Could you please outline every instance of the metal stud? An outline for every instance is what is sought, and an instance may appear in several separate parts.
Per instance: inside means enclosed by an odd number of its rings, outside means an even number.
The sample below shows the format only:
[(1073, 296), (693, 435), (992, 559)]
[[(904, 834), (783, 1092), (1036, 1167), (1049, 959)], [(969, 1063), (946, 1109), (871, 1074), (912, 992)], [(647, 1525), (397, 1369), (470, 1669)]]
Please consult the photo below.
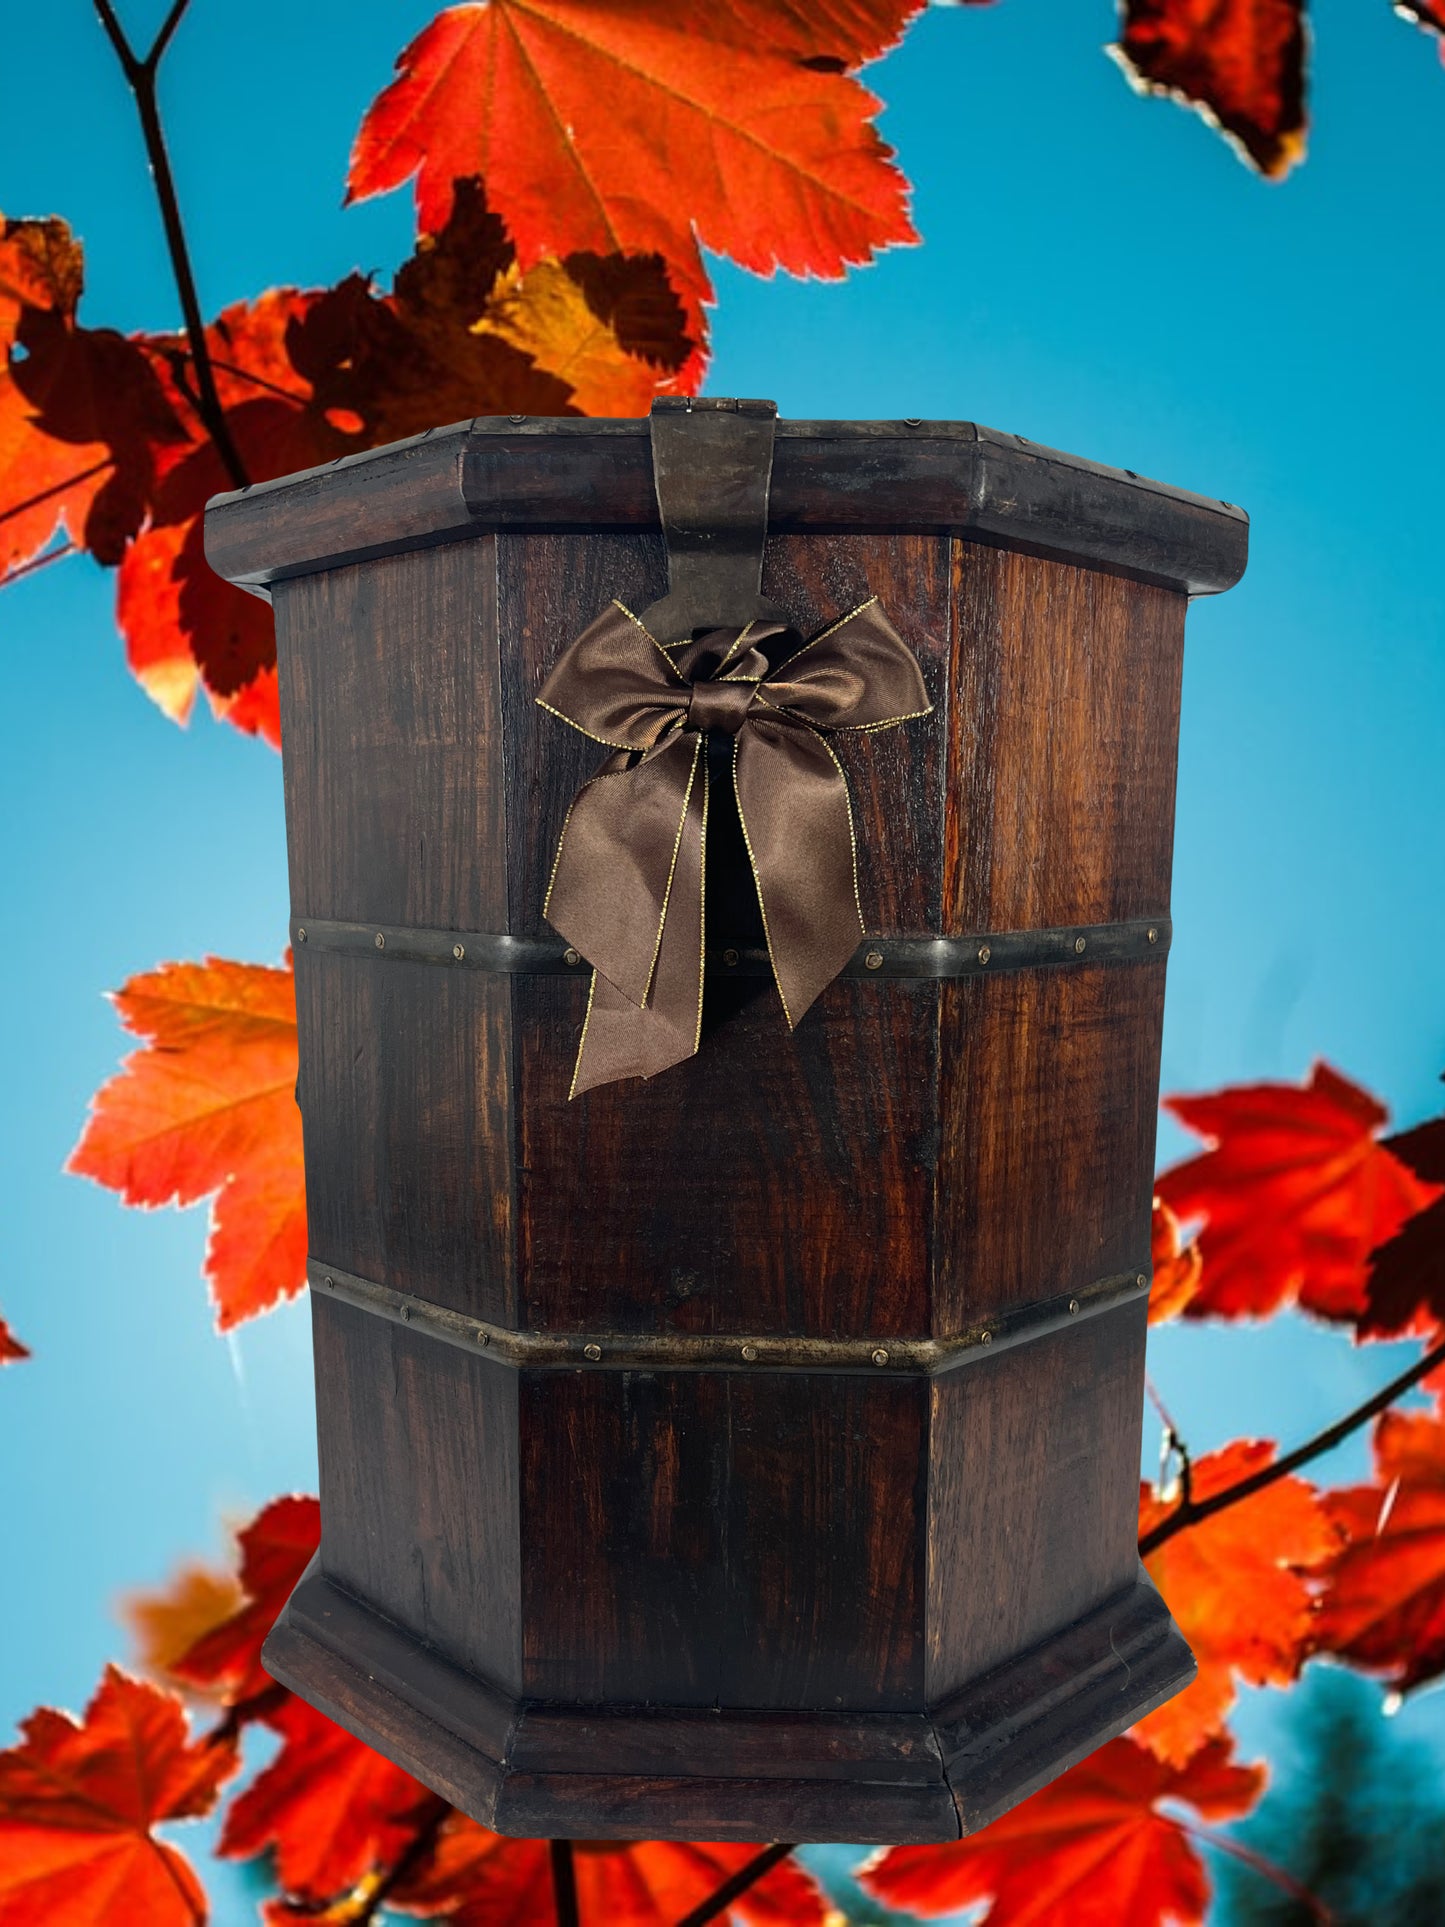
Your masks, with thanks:
[(875, 948), (867, 952), (864, 959), (865, 967), (870, 970), (877, 970), (882, 967), (884, 960), (883, 953)]
[(756, 1361), (758, 1354), (756, 1346), (749, 1344), (744, 1344), (741, 1348), (741, 1356), (744, 1361), (750, 1363)]
[(985, 1329), (980, 1335), (980, 1342), (985, 1345), (993, 1343), (993, 1334), (991, 1330)]
[(304, 927), (298, 927), (297, 932), (297, 941), (301, 943), (305, 943), (307, 939), (307, 934)]
[(324, 1279), (325, 1288), (329, 1290), (333, 1290), (335, 1286), (334, 1278), (327, 1275)]
[(564, 952), (564, 962), (570, 966), (575, 966), (581, 962), (579, 953), (574, 949), (569, 947)]
[(1158, 931), (1156, 927), (1150, 926), (1147, 931), (1147, 940), (1152, 945), (1157, 943), (1158, 939)]
[(486, 1347), (490, 1342), (490, 1333), (484, 1328), (479, 1328), (476, 1334), (476, 1341), (479, 1346)]
[(600, 1361), (602, 1354), (601, 1347), (594, 1343), (589, 1343), (584, 1348), (584, 1357), (589, 1361), (594, 1363)]
[(463, 960), (465, 956), (465, 948), (461, 943), (453, 944), (452, 953), (454, 959), (459, 962)]
[(382, 932), (377, 932), (374, 939), (375, 946), (379, 951), (385, 948), (386, 939)]
[(525, 415), (518, 414), (514, 414), (509, 417), (511, 424), (521, 424), (525, 422), (527, 418)]
[(736, 948), (726, 948), (723, 953), (723, 963), (729, 967), (736, 967), (740, 960), (740, 954)]
[(1079, 1301), (1075, 1298), (1071, 1298), (1068, 1303), (1068, 1311), (1070, 1315), (1077, 1315), (1080, 1309)]
[(1086, 940), (1082, 935), (1075, 938), (1074, 949), (1076, 954), (1082, 954), (1086, 948)]
[(1141, 1289), (1146, 1288), (1150, 1282), (1147, 1274), (1142, 1272), (1137, 1274), (1135, 1282), (1137, 1287)]
[(879, 1367), (885, 1366), (889, 1360), (889, 1354), (887, 1350), (881, 1347), (872, 1351), (872, 1362)]
[(990, 960), (991, 954), (991, 949), (989, 945), (985, 944), (978, 949), (978, 960), (980, 964), (986, 966)]

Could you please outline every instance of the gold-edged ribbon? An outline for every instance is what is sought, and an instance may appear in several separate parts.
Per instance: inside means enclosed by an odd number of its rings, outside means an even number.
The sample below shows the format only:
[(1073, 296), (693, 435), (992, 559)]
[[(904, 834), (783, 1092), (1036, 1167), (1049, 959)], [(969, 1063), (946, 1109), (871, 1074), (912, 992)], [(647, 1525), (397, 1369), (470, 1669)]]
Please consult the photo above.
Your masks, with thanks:
[(568, 647), (548, 675), (537, 700), (547, 710), (614, 752), (571, 802), (559, 841), (543, 913), (594, 971), (570, 1095), (619, 1079), (652, 1076), (696, 1053), (702, 1022), (709, 733), (733, 738), (732, 776), (773, 972), (790, 1030), (852, 956), (864, 932), (857, 880), (855, 835), (847, 782), (827, 734), (878, 731), (930, 713), (931, 706), (916, 659), (873, 598), (773, 664), (790, 632), (774, 621), (720, 629), (667, 648), (616, 601)]

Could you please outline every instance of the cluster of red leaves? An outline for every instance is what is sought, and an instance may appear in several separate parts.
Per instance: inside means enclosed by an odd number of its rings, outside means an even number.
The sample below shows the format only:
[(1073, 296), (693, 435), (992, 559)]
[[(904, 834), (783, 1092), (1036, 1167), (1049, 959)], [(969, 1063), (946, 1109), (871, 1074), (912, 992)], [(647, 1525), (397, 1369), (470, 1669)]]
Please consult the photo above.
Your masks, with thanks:
[[(282, 1894), (265, 1909), (270, 1922), (323, 1919), (336, 1927), (362, 1917), (384, 1897), (389, 1909), (469, 1927), (506, 1920), (513, 1927), (553, 1927), (554, 1903), (546, 1842), (508, 1840), (471, 1821), (305, 1703), (271, 1682), (261, 1666), (261, 1646), (283, 1603), (317, 1547), (320, 1519), (315, 1500), (291, 1496), (274, 1501), (238, 1535), (239, 1576), (186, 1571), (160, 1596), (132, 1601), (129, 1610), (148, 1664), (171, 1686), (225, 1710), (219, 1730), (228, 1735), (259, 1722), (281, 1741), (275, 1757), (232, 1799), (216, 1850), (225, 1858), (246, 1859), (269, 1852)], [(747, 1845), (702, 1843), (586, 1844), (577, 1853), (577, 1884), (585, 1918), (626, 1927), (665, 1927), (702, 1901), (758, 1851)], [(796, 1865), (772, 1869), (737, 1905), (738, 1917), (762, 1927), (821, 1927), (825, 1909), (817, 1885)]]

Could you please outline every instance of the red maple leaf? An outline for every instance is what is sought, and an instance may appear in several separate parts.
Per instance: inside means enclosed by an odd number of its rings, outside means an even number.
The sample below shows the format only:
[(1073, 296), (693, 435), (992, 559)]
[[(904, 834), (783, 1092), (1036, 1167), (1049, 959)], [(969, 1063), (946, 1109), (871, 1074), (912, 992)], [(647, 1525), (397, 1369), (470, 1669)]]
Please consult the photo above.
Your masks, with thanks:
[(27, 1347), (22, 1344), (5, 1321), (0, 1318), (0, 1365), (26, 1358), (31, 1355)]
[(1204, 1274), (1184, 1316), (1266, 1316), (1291, 1301), (1323, 1317), (1350, 1320), (1365, 1310), (1370, 1254), (1438, 1195), (1378, 1140), (1388, 1113), (1373, 1097), (1322, 1062), (1304, 1086), (1270, 1084), (1236, 1087), (1206, 1096), (1166, 1098), (1165, 1105), (1182, 1123), (1215, 1142), (1212, 1149), (1161, 1174), (1156, 1187), (1159, 1196), (1183, 1223), (1204, 1220), (1199, 1239)]
[(777, 269), (834, 279), (887, 245), (916, 239), (906, 212), (906, 184), (871, 123), (880, 103), (844, 71), (895, 39), (919, 0), (864, 6), (835, 1), (820, 17), (796, 4), (777, 10), (757, 0), (736, 8), (662, 0), (481, 0), (442, 11), (399, 56), (398, 75), (366, 112), (353, 152), (347, 192), (354, 200), (393, 189), (415, 175), (419, 222), (428, 233), (446, 225), (457, 179), (479, 175), (516, 245), (520, 267), (574, 252), (656, 254), (666, 262), (695, 334), (712, 291), (698, 242), (761, 275)]
[(1187, 1821), (1161, 1810), (1161, 1801), (1185, 1802), (1208, 1822), (1236, 1818), (1254, 1806), (1264, 1786), (1264, 1769), (1233, 1764), (1230, 1740), (1212, 1740), (1181, 1765), (1170, 1765), (1129, 1737), (1114, 1740), (981, 1832), (953, 1844), (887, 1848), (860, 1872), (861, 1885), (885, 1903), (927, 1917), (985, 1905), (978, 1927), (1033, 1927), (1034, 1922), (1067, 1922), (1069, 1927), (1188, 1927), (1203, 1920), (1209, 1897), (1209, 1882)]
[(1327, 1568), (1313, 1630), (1315, 1650), (1335, 1654), (1368, 1671), (1386, 1674), (1394, 1690), (1404, 1693), (1445, 1673), (1445, 1418), (1438, 1413), (1385, 1412), (1374, 1433), (1375, 1483), (1328, 1493), (1324, 1501), (1345, 1542)]
[[(1195, 1525), (1184, 1528), (1147, 1556), (1146, 1564), (1196, 1656), (1200, 1668), (1195, 1682), (1141, 1721), (1133, 1731), (1164, 1760), (1181, 1769), (1204, 1740), (1219, 1733), (1235, 1697), (1238, 1678), (1254, 1685), (1285, 1685), (1297, 1677), (1313, 1625), (1311, 1589), (1300, 1569), (1317, 1565), (1336, 1547), (1338, 1534), (1313, 1487), (1289, 1475)], [(1240, 1440), (1197, 1460), (1191, 1470), (1190, 1493), (1196, 1501), (1210, 1498), (1273, 1462), (1275, 1449), (1272, 1443)], [(1140, 1539), (1173, 1513), (1179, 1498), (1162, 1498), (1148, 1485), (1141, 1488)]]
[(114, 999), (126, 1029), (146, 1040), (95, 1098), (91, 1116), (66, 1168), (118, 1191), (131, 1205), (191, 1204), (215, 1196), (205, 1267), (222, 1331), (300, 1291), (305, 1279), (306, 1228), (300, 1119), (296, 1108), (297, 1048), (293, 982), (289, 970), (209, 959), (198, 965), (169, 964), (130, 980)]
[(240, 1559), (239, 1579), (245, 1601), (218, 1622), (212, 1622), (170, 1662), (169, 1670), (183, 1680), (219, 1692), (232, 1704), (270, 1689), (272, 1682), (260, 1665), (261, 1648), (285, 1602), (318, 1546), (321, 1514), (315, 1497), (291, 1494), (271, 1501), (237, 1536)]
[(80, 1724), (63, 1712), (41, 1708), (22, 1723), (22, 1743), (0, 1754), (0, 1927), (193, 1927), (207, 1917), (204, 1892), (186, 1855), (153, 1834), (156, 1824), (208, 1814), (237, 1759), (233, 1740), (189, 1742), (185, 1713), (178, 1698), (110, 1666)]
[(1427, 1185), (1439, 1192), (1434, 1201), (1408, 1220), (1396, 1235), (1375, 1252), (1366, 1288), (1367, 1309), (1358, 1326), (1363, 1336), (1392, 1336), (1445, 1324), (1445, 1120), (1444, 1116), (1385, 1140), (1386, 1148)]
[(442, 1805), (430, 1791), (303, 1701), (289, 1694), (279, 1707), (265, 1714), (265, 1723), (283, 1737), (280, 1753), (230, 1805), (217, 1850), (224, 1857), (245, 1859), (271, 1848), (281, 1886), (296, 1899), (324, 1901), (357, 1883), (376, 1865), (394, 1860), (410, 1843), (424, 1819)]
[(1125, 0), (1122, 41), (1111, 50), (1137, 90), (1168, 95), (1195, 109), (1228, 136), (1242, 156), (1267, 177), (1281, 178), (1304, 157), (1306, 120), (1304, 110), (1306, 37), (1302, 0)]
[[(556, 1909), (547, 1841), (506, 1839), (457, 1814), (447, 1820), (432, 1854), (388, 1898), (389, 1908), (430, 1917), (441, 1914), (457, 1927), (555, 1927)], [(752, 1845), (667, 1842), (625, 1843), (576, 1842), (574, 1863), (580, 1919), (617, 1927), (668, 1927), (700, 1904), (761, 1850)], [(732, 1904), (729, 1915), (760, 1927), (783, 1927), (786, 1922), (822, 1927), (827, 1907), (816, 1882), (795, 1860), (787, 1859), (769, 1871)]]

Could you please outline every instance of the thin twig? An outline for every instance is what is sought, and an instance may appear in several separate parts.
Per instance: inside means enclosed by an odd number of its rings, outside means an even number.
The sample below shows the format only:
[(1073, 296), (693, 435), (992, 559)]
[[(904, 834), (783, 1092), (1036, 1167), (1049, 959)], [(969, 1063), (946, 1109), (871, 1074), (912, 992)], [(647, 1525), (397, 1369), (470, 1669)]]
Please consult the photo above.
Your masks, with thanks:
[(250, 479), (232, 437), (218, 392), (158, 105), (157, 80), (159, 64), (189, 4), (189, 0), (174, 0), (161, 28), (144, 59), (136, 55), (109, 0), (93, 1), (135, 100), (158, 201), (196, 379), (198, 413), (235, 487), (246, 487)]
[(1445, 1364), (1445, 1340), (1423, 1354), (1417, 1362), (1343, 1417), (1289, 1453), (1259, 1471), (1197, 1502), (1185, 1483), (1179, 1506), (1139, 1541), (1140, 1556), (1146, 1556), (1178, 1532), (1198, 1524), (1276, 1482), (1300, 1466), (1329, 1451), (1438, 1366)]
[(707, 1898), (678, 1922), (676, 1927), (701, 1927), (720, 1916), (745, 1892), (794, 1851), (794, 1843), (776, 1843), (761, 1851), (722, 1884)]
[(0, 579), (0, 587), (8, 587), (22, 578), (36, 573), (78, 552), (78, 545), (71, 540), (66, 541), (16, 566)]
[(354, 1927), (369, 1927), (388, 1898), (425, 1859), (435, 1847), (441, 1828), (455, 1810), (438, 1797), (433, 1802), (427, 1818), (419, 1827), (395, 1862), (368, 1895), (363, 1909), (356, 1917)]
[(554, 1839), (549, 1841), (549, 1854), (557, 1927), (579, 1927), (580, 1919), (578, 1905), (573, 1844), (570, 1839)]
[(1180, 1821), (1181, 1830), (1206, 1844), (1231, 1856), (1276, 1886), (1310, 1912), (1318, 1927), (1333, 1927), (1335, 1917), (1327, 1905), (1286, 1869), (1231, 1836), (1200, 1825)]

